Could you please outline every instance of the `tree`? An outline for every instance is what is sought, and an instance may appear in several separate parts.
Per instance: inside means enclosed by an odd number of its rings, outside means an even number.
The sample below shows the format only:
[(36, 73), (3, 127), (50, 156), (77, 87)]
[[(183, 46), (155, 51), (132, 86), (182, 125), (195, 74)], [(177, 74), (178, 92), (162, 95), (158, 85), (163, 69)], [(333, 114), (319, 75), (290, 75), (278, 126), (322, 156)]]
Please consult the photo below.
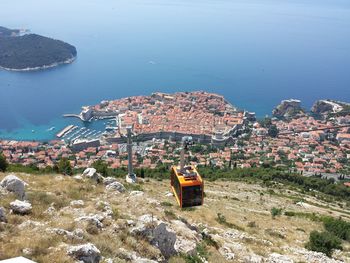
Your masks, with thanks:
[(72, 175), (73, 172), (72, 169), (70, 162), (67, 158), (61, 158), (58, 164), (58, 171), (63, 174), (66, 175)]
[(312, 231), (310, 234), (309, 241), (306, 245), (306, 248), (310, 250), (325, 253), (329, 258), (332, 254), (334, 249), (342, 249), (341, 242), (339, 238), (328, 232), (324, 232)]
[(108, 176), (108, 165), (105, 161), (101, 160), (99, 160), (95, 161), (92, 165), (92, 167), (96, 169), (96, 171), (102, 175), (103, 176)]
[(277, 126), (275, 125), (271, 125), (268, 129), (268, 134), (269, 136), (274, 138), (277, 137), (279, 132)]
[(8, 164), (8, 163), (5, 156), (4, 157), (3, 153), (0, 152), (0, 170), (1, 172), (5, 172), (7, 170)]

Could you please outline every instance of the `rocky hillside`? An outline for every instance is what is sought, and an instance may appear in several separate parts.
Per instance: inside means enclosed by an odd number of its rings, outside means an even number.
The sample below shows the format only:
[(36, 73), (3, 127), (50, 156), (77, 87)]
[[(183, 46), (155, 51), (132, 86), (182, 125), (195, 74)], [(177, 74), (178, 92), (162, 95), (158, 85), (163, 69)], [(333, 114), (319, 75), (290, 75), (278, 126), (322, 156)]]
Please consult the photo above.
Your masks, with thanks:
[[(275, 185), (271, 188), (265, 188), (258, 185), (238, 182), (205, 182), (205, 204), (199, 207), (180, 210), (169, 190), (169, 181), (144, 180), (137, 185), (128, 185), (121, 179), (103, 178), (90, 169), (84, 175), (71, 177), (48, 175), (44, 176), (23, 174), (10, 175), (0, 173), (0, 260), (21, 255), (38, 262), (138, 262), (323, 262), (350, 262), (350, 247), (348, 243), (343, 243), (343, 251), (335, 251), (332, 259), (321, 253), (308, 251), (304, 247), (312, 230), (322, 230), (322, 224), (312, 219), (318, 215), (329, 215), (350, 220), (350, 211), (342, 208), (344, 204), (328, 204), (294, 190), (288, 189), (281, 185)], [(272, 218), (270, 211), (274, 208), (281, 212)]]
[(332, 113), (338, 113), (344, 111), (349, 111), (350, 105), (350, 104), (343, 102), (336, 101), (330, 100), (317, 100), (313, 105), (311, 110), (314, 114), (323, 115), (321, 114), (326, 115)]
[(304, 114), (304, 110), (301, 107), (301, 101), (299, 100), (292, 99), (288, 100), (283, 100), (279, 105), (274, 108), (272, 113), (274, 117), (281, 118), (291, 118), (301, 114)]

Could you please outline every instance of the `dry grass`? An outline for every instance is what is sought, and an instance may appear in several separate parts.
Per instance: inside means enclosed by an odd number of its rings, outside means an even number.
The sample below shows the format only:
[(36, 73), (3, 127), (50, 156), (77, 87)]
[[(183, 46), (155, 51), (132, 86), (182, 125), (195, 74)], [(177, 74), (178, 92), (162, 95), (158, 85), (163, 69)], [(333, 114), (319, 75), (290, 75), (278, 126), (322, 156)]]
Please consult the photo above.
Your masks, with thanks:
[[(26, 190), (28, 198), (33, 206), (32, 214), (24, 216), (8, 214), (8, 224), (0, 224), (0, 259), (23, 255), (23, 248), (29, 248), (33, 250), (32, 259), (39, 262), (73, 262), (66, 254), (64, 247), (59, 247), (64, 243), (68, 245), (90, 242), (96, 245), (104, 257), (118, 257), (117, 248), (124, 248), (130, 251), (134, 251), (142, 257), (156, 259), (159, 255), (159, 251), (142, 238), (131, 236), (125, 223), (125, 219), (134, 219), (145, 214), (151, 214), (160, 219), (167, 221), (182, 218), (191, 223), (220, 228), (225, 231), (237, 229), (251, 237), (240, 240), (247, 250), (258, 255), (266, 256), (272, 252), (283, 253), (280, 248), (284, 246), (301, 247), (306, 243), (310, 232), (322, 228), (321, 223), (297, 216), (290, 217), (283, 215), (271, 219), (271, 208), (275, 207), (290, 211), (321, 214), (347, 217), (347, 213), (342, 213), (340, 207), (327, 208), (324, 203), (314, 198), (289, 190), (288, 194), (284, 189), (271, 191), (258, 185), (235, 182), (206, 182), (205, 205), (191, 209), (180, 209), (173, 197), (167, 197), (166, 193), (170, 191), (169, 180), (157, 181), (149, 180), (142, 184), (143, 196), (128, 199), (128, 192), (121, 194), (105, 191), (103, 185), (96, 185), (89, 181), (77, 181), (70, 177), (55, 176), (51, 175), (40, 176), (19, 174), (18, 176), (29, 184)], [(103, 220), (104, 229), (100, 230), (90, 225), (79, 224), (73, 220), (81, 213), (88, 214), (104, 213), (104, 206), (99, 200), (109, 203), (113, 214), (112, 219)], [(47, 234), (44, 230), (48, 227), (60, 228), (71, 231), (79, 227), (85, 227), (84, 241), (70, 240), (54, 234)], [(217, 263), (226, 262), (214, 246), (208, 246), (208, 261)], [(26, 228), (21, 230), (17, 227), (28, 219), (46, 224), (46, 226), (36, 229)], [(0, 197), (0, 203), (9, 213), (9, 203), (15, 199), (13, 193)], [(303, 199), (312, 204), (308, 209), (295, 205), (296, 199)], [(68, 204), (73, 200), (84, 200), (84, 206), (73, 209)], [(44, 213), (52, 204), (56, 211), (52, 214)], [(184, 262), (181, 257), (174, 257), (168, 262)], [(218, 214), (224, 215), (226, 223), (218, 222)], [(272, 241), (273, 246), (268, 246), (262, 240)], [(134, 186), (128, 186), (129, 190), (140, 190)], [(119, 229), (113, 231), (113, 225), (120, 225)], [(344, 247), (346, 251), (350, 251), (348, 243)], [(116, 259), (116, 262), (126, 262), (122, 259)], [(0, 180), (6, 175), (0, 173)]]

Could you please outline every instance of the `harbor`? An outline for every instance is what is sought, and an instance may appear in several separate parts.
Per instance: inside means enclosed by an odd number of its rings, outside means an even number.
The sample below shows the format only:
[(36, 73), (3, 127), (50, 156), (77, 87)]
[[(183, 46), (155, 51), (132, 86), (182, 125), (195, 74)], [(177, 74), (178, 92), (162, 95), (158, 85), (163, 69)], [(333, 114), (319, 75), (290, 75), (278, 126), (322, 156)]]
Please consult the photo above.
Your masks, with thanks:
[(116, 120), (114, 119), (112, 120), (105, 121), (100, 120), (100, 125), (96, 126), (89, 125), (85, 126), (73, 125), (72, 124), (67, 126), (60, 131), (56, 134), (56, 137), (67, 143), (71, 143), (79, 139), (82, 140), (96, 140), (101, 139), (102, 136), (106, 136), (111, 135), (119, 128), (116, 125)]

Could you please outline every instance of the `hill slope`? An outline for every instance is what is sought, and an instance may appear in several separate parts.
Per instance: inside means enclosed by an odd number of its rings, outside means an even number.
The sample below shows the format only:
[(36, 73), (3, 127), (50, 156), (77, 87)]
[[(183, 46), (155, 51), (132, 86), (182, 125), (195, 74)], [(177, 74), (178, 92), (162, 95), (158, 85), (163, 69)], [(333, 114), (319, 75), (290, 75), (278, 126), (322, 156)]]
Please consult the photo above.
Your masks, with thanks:
[(75, 47), (62, 41), (49, 38), (34, 34), (29, 34), (21, 36), (10, 36), (0, 37), (0, 67), (11, 70), (30, 70), (46, 68), (56, 66), (63, 63), (70, 63), (75, 59), (77, 52)]
[[(334, 257), (341, 261), (331, 259), (320, 253), (308, 251), (304, 247), (312, 230), (321, 230), (322, 223), (312, 220), (312, 212), (316, 215), (330, 215), (350, 220), (350, 211), (341, 209), (338, 204), (329, 204), (318, 201), (314, 198), (285, 188), (281, 185), (275, 186), (273, 190), (252, 184), (219, 181), (206, 183), (205, 205), (199, 207), (181, 210), (177, 205), (173, 196), (169, 195), (169, 181), (146, 180), (139, 185), (125, 185), (126, 192), (113, 178), (98, 184), (90, 179), (47, 175), (43, 176), (21, 174), (16, 175), (27, 183), (26, 195), (33, 208), (30, 214), (24, 215), (10, 214), (10, 203), (17, 198), (11, 193), (1, 190), (0, 207), (4, 207), (7, 223), (0, 223), (0, 259), (23, 255), (39, 262), (71, 262), (84, 252), (76, 253), (77, 245), (88, 244), (98, 251), (94, 263), (102, 256), (101, 262), (157, 262), (161, 261), (178, 262), (260, 262), (349, 262), (350, 252), (349, 244), (344, 242), (344, 250), (335, 252)], [(285, 211), (293, 211), (303, 216), (292, 216), (280, 215), (272, 219), (270, 211), (273, 207), (281, 208)], [(6, 174), (0, 174), (1, 181)], [(303, 203), (296, 202), (303, 199)]]

